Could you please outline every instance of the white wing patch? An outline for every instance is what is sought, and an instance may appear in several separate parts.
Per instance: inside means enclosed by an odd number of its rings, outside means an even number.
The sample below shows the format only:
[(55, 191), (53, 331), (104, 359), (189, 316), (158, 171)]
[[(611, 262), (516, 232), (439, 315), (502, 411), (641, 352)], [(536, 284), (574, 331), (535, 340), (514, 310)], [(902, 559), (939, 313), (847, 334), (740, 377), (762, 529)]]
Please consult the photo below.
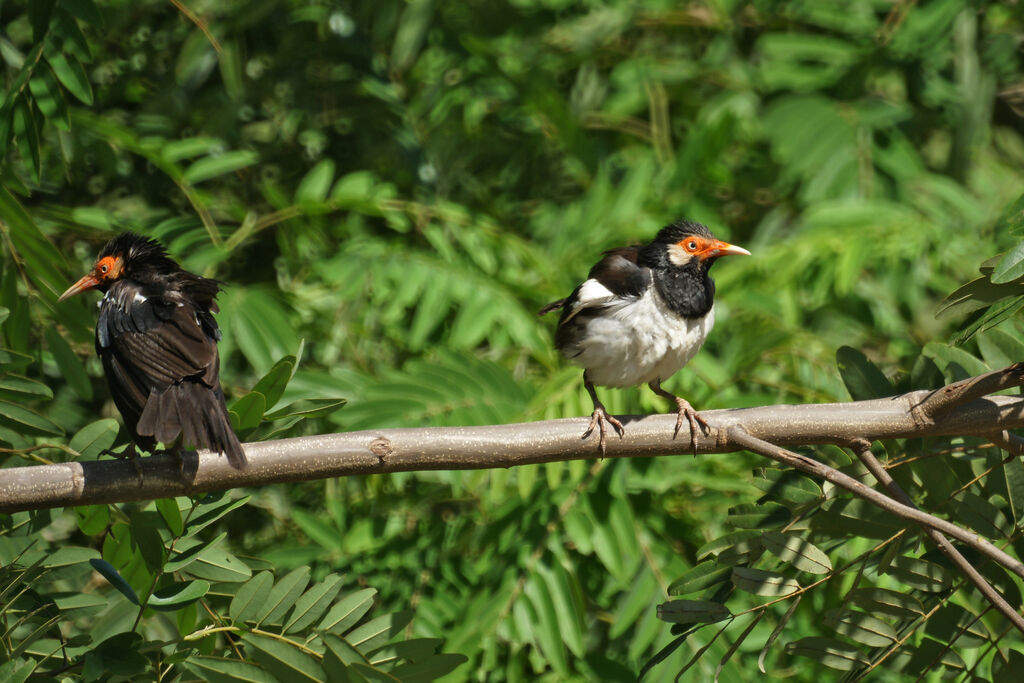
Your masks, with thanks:
[(147, 302), (147, 297), (143, 296), (140, 292), (136, 291), (133, 298), (133, 302), (141, 304)]
[(616, 297), (608, 288), (595, 279), (588, 279), (581, 286), (577, 294), (572, 310), (563, 323), (567, 322), (583, 309), (592, 307), (601, 306), (614, 301)]

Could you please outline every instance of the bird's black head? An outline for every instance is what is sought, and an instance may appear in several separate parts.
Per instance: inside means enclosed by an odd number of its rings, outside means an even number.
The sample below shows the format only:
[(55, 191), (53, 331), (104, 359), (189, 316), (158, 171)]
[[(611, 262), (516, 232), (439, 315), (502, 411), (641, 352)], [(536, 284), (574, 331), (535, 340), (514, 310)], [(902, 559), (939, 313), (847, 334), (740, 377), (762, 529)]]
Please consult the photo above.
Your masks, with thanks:
[(179, 265), (169, 257), (165, 249), (158, 241), (127, 231), (115, 237), (103, 247), (91, 272), (83, 277), (62, 294), (58, 302), (78, 293), (92, 289), (106, 290), (114, 282), (124, 278), (145, 279), (149, 276), (174, 273), (181, 270)]
[(653, 241), (642, 249), (640, 257), (640, 264), (653, 268), (679, 268), (689, 266), (696, 266), (706, 271), (720, 256), (741, 254), (750, 255), (747, 250), (719, 240), (704, 225), (685, 219), (681, 219), (661, 229)]

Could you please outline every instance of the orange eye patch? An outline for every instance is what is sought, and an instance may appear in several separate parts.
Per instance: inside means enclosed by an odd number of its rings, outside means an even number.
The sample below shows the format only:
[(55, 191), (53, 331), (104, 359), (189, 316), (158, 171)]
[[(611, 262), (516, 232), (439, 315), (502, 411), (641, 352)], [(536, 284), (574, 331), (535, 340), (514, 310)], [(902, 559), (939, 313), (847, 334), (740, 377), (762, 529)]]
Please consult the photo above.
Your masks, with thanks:
[(120, 277), (123, 270), (123, 261), (120, 257), (108, 256), (99, 260), (96, 264), (94, 271), (99, 280), (108, 281), (115, 280)]

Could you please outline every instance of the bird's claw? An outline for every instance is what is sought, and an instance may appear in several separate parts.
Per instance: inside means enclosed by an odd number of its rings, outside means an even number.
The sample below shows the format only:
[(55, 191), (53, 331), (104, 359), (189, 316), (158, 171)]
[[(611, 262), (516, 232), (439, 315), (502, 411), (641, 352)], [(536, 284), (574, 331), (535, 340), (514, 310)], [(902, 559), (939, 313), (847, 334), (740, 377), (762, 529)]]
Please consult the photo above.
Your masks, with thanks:
[(697, 454), (697, 437), (698, 423), (703, 434), (708, 434), (710, 430), (710, 426), (695, 410), (689, 402), (684, 399), (679, 397), (675, 397), (678, 406), (677, 419), (673, 439), (677, 438), (683, 423), (684, 415), (688, 421), (690, 428), (690, 445), (695, 457)]
[(587, 439), (593, 432), (596, 426), (599, 430), (599, 449), (603, 458), (606, 454), (607, 430), (605, 425), (610, 424), (621, 439), (624, 434), (624, 428), (621, 422), (613, 416), (608, 414), (602, 405), (597, 405), (593, 412), (588, 427), (582, 436), (581, 440)]

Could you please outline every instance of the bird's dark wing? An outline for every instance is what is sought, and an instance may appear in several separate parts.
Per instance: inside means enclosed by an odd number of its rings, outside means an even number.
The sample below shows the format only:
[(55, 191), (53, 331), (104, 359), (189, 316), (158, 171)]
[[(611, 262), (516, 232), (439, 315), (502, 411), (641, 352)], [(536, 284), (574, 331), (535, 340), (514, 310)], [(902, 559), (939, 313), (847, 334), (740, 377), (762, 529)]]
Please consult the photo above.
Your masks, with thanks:
[(614, 249), (605, 252), (603, 258), (591, 268), (587, 280), (577, 287), (569, 297), (550, 303), (540, 310), (538, 314), (542, 315), (557, 309), (564, 309), (559, 324), (566, 323), (584, 309), (602, 307), (612, 303), (621, 298), (641, 296), (652, 281), (652, 275), (649, 269), (638, 265), (639, 245)]
[(613, 294), (617, 296), (640, 296), (651, 283), (652, 279), (651, 271), (647, 268), (637, 265), (641, 246), (632, 246), (605, 251), (602, 259), (592, 267), (587, 278), (596, 280)]
[(203, 324), (202, 319), (209, 316), (188, 302), (165, 300), (155, 296), (140, 296), (129, 301), (125, 307), (103, 305), (97, 331), (98, 346), (132, 370), (131, 374), (146, 384), (141, 388), (147, 396), (150, 390), (160, 391), (174, 383), (190, 378), (212, 387), (217, 383), (217, 352), (216, 339)]
[(591, 269), (587, 279), (578, 286), (563, 305), (563, 312), (559, 325), (564, 326), (581, 312), (591, 310), (595, 312), (601, 309), (641, 295), (652, 283), (652, 274), (650, 269), (637, 265), (638, 247), (625, 247), (605, 252), (604, 257)]

